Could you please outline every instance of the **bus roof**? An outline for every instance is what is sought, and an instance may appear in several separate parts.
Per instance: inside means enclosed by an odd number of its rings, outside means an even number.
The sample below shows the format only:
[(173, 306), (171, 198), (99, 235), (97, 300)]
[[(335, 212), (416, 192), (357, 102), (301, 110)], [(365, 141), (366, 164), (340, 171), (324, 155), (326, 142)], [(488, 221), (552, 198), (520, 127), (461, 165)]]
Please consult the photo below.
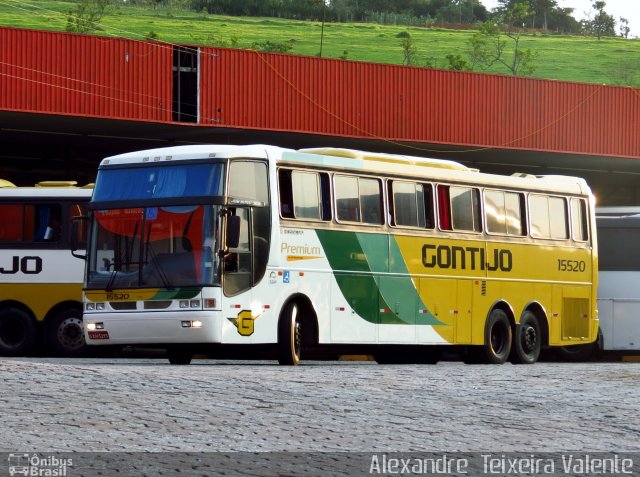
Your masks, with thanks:
[(37, 199), (44, 198), (53, 198), (57, 199), (66, 198), (90, 198), (93, 190), (91, 188), (65, 187), (48, 187), (39, 186), (35, 187), (10, 187), (0, 188), (0, 199), (25, 198), (33, 198)]
[(497, 186), (531, 190), (551, 191), (581, 195), (589, 195), (591, 191), (585, 180), (577, 177), (552, 175), (544, 176), (535, 176), (527, 174), (516, 174), (509, 176), (483, 173), (454, 161), (413, 156), (379, 153), (339, 148), (313, 148), (296, 150), (261, 144), (251, 145), (212, 145), (201, 145), (179, 146), (138, 151), (107, 157), (100, 164), (100, 168), (130, 164), (153, 163), (164, 163), (171, 161), (217, 158), (250, 157), (268, 159), (277, 163), (296, 165), (307, 167), (322, 167), (374, 174), (390, 174), (414, 179), (437, 180), (470, 183), (488, 187)]
[(122, 154), (105, 158), (101, 161), (100, 167), (124, 164), (146, 163), (213, 158), (252, 157), (258, 158), (279, 157), (286, 149), (275, 146), (263, 145), (200, 145), (178, 146), (137, 151)]

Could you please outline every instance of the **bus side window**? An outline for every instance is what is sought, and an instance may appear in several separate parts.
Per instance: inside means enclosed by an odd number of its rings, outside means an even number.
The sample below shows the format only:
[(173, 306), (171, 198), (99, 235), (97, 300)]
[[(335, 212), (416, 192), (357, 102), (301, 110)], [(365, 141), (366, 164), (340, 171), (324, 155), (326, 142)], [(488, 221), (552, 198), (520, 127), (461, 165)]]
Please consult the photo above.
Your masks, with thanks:
[(382, 210), (382, 196), (381, 181), (377, 179), (336, 175), (334, 178), (337, 220), (341, 221), (365, 223), (375, 225), (379, 225), (384, 224)]
[(3, 225), (0, 228), (0, 242), (22, 241), (24, 228), (23, 224), (24, 216), (24, 206), (20, 205), (0, 205), (0, 223)]
[(588, 241), (589, 236), (588, 234), (586, 201), (584, 199), (572, 198), (571, 201), (571, 212), (572, 234), (572, 238), (577, 241)]
[(433, 210), (432, 187), (428, 184), (420, 184), (401, 181), (392, 181), (390, 184), (390, 191), (389, 196), (390, 204), (389, 208), (392, 213), (390, 221), (390, 225), (415, 227), (433, 229)]
[(449, 186), (441, 185), (437, 185), (438, 209), (438, 218), (440, 229), (445, 230), (452, 230), (451, 221), (451, 215), (449, 193)]
[(58, 242), (61, 238), (61, 229), (62, 225), (61, 214), (61, 207), (58, 205), (45, 205), (43, 206), (38, 206), (38, 213), (39, 225), (37, 233), (37, 240), (41, 240), (49, 242)]
[(331, 207), (329, 177), (327, 173), (322, 173), (303, 171), (294, 171), (280, 168), (278, 177), (280, 202), (280, 213), (283, 218), (290, 218), (316, 220), (322, 220), (326, 221), (331, 219)]
[[(84, 250), (86, 248), (87, 232), (87, 228), (88, 222), (84, 221), (76, 226), (72, 226), (74, 217), (87, 217), (87, 208), (86, 204), (80, 204), (78, 203), (69, 205), (69, 216), (71, 220), (69, 228), (69, 235), (70, 243), (75, 244), (80, 250)], [(75, 237), (70, 236), (75, 233)]]
[(514, 236), (521, 236), (525, 235), (526, 229), (523, 219), (524, 201), (523, 194), (517, 193), (494, 190), (484, 190), (485, 215), (486, 223), (488, 233), (500, 234)]
[(449, 192), (451, 207), (451, 221), (453, 230), (476, 232), (480, 232), (481, 228), (479, 200), (479, 191), (477, 188), (454, 186), (450, 186)]
[(358, 180), (356, 177), (335, 175), (334, 179), (336, 208), (337, 219), (340, 221), (355, 222), (360, 222), (360, 208), (358, 190)]
[(291, 180), (292, 170), (280, 169), (278, 175), (279, 194), (280, 204), (280, 212), (282, 217), (287, 218), (294, 218), (293, 209), (293, 196)]
[(531, 227), (531, 234), (535, 238), (568, 239), (568, 225), (566, 201), (564, 198), (560, 197), (531, 194), (529, 197), (529, 203)]
[(294, 217), (302, 219), (313, 219), (318, 220), (322, 218), (321, 208), (322, 204), (321, 199), (321, 194), (320, 179), (318, 174), (311, 172), (293, 171), (291, 177), (293, 195)]
[(383, 224), (382, 201), (382, 194), (380, 181), (376, 179), (359, 178), (359, 187), (360, 205), (362, 212), (362, 221), (365, 223), (378, 225)]

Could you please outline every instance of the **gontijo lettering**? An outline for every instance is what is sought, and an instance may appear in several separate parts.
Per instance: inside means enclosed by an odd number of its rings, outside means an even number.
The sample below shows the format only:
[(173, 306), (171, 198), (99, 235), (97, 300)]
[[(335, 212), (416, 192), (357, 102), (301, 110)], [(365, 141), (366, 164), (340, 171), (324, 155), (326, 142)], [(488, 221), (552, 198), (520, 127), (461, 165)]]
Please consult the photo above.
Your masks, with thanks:
[(27, 256), (21, 257), (17, 256), (13, 256), (11, 265), (8, 267), (6, 266), (0, 267), (0, 274), (15, 274), (19, 271), (25, 274), (39, 274), (42, 270), (42, 258), (38, 256)]
[(506, 249), (494, 249), (492, 254), (487, 257), (484, 249), (479, 247), (470, 247), (424, 244), (422, 248), (422, 263), (427, 268), (457, 269), (484, 270), (494, 271), (498, 270), (506, 272), (511, 271), (513, 264), (512, 254), (510, 250)]

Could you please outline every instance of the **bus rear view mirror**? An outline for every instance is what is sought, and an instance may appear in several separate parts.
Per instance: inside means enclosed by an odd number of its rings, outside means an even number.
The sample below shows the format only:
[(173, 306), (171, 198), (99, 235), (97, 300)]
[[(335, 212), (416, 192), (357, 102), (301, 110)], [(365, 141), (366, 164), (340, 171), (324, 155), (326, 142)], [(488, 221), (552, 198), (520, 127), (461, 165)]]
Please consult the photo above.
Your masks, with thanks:
[(86, 250), (88, 230), (88, 216), (75, 216), (71, 223), (71, 236), (70, 245), (71, 253), (74, 257), (86, 260), (87, 256), (86, 254), (75, 253), (79, 250)]
[(229, 216), (227, 220), (226, 241), (226, 246), (229, 248), (237, 248), (239, 244), (240, 232), (240, 223), (241, 221), (239, 216)]

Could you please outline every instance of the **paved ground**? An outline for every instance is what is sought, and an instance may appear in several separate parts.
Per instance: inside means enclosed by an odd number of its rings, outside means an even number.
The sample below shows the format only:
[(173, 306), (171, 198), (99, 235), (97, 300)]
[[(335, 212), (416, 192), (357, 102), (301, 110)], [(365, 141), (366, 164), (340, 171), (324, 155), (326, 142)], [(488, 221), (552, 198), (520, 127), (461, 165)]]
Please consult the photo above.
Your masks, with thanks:
[(171, 366), (163, 359), (5, 359), (0, 359), (0, 452), (129, 451), (175, 452), (244, 451), (345, 451), (368, 452), (397, 451), (495, 452), (592, 451), (640, 451), (640, 363), (538, 363), (532, 366), (471, 366), (451, 361), (432, 366), (381, 366), (370, 362), (306, 363), (296, 368), (281, 367), (272, 362), (245, 362), (196, 360), (189, 366)]

